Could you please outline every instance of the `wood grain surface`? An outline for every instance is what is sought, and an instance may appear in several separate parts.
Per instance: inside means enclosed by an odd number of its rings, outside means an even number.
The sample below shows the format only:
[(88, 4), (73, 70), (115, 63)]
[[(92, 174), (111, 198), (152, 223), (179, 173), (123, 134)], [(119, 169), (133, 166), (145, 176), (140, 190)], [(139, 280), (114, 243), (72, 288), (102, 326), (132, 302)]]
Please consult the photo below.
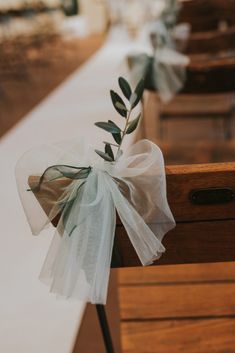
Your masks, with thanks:
[(230, 27), (223, 31), (217, 30), (192, 33), (186, 45), (185, 52), (186, 54), (209, 53), (216, 53), (221, 52), (230, 51), (234, 50), (235, 44), (235, 27)]
[(120, 286), (119, 290), (121, 311), (121, 316), (122, 320), (140, 320), (157, 319), (188, 318), (192, 318), (196, 317), (201, 318), (231, 316), (235, 316), (235, 283), (193, 283), (172, 283), (157, 285), (130, 285)]
[(231, 318), (224, 318), (226, 319), (208, 320), (172, 320), (164, 322), (155, 321), (151, 322), (140, 322), (122, 323), (122, 332), (123, 352), (126, 353), (183, 353), (234, 353), (235, 341), (235, 319)]
[(205, 264), (177, 265), (178, 266), (173, 265), (149, 267), (132, 268), (122, 269), (118, 270), (118, 281), (120, 286), (131, 285), (158, 285), (162, 284), (191, 283), (192, 285), (195, 283), (217, 283), (221, 281), (223, 282), (235, 282), (235, 262), (229, 262), (227, 263), (209, 263)]

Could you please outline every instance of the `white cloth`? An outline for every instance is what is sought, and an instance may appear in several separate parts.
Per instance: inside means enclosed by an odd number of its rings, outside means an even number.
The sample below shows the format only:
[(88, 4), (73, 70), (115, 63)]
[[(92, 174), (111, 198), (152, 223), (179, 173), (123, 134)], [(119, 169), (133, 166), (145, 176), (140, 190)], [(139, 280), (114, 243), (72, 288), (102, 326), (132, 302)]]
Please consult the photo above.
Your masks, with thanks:
[[(158, 259), (165, 250), (161, 242), (165, 234), (176, 225), (167, 202), (165, 172), (163, 156), (159, 148), (149, 140), (142, 140), (133, 145), (115, 163), (105, 162), (82, 143), (71, 142), (30, 152), (25, 154), (19, 162), (16, 168), (16, 174), (19, 192), (33, 234), (38, 234), (58, 213), (62, 212), (58, 226), (41, 273), (41, 279), (50, 285), (51, 291), (63, 296), (72, 297), (93, 303), (106, 304), (108, 283), (116, 224), (116, 210), (142, 264), (147, 265)], [(44, 214), (32, 191), (28, 191), (28, 175), (43, 173), (45, 168), (54, 164), (72, 165), (92, 168), (86, 180), (74, 180), (66, 187), (58, 198), (53, 197), (54, 190), (53, 186), (57, 173), (52, 171), (41, 187), (50, 192), (47, 202), (50, 206), (49, 215)], [(44, 167), (41, 171), (39, 165), (41, 161)], [(62, 202), (66, 207), (60, 208)]]

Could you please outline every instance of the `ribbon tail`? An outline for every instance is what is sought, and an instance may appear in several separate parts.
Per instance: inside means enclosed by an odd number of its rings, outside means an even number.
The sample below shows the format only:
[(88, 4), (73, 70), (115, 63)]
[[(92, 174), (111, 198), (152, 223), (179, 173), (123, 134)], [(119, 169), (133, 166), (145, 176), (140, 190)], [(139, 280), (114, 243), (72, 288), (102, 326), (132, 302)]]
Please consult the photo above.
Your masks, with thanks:
[(104, 173), (99, 173), (92, 172), (88, 178), (83, 190), (75, 201), (72, 207), (64, 229), (63, 235), (58, 241), (58, 235), (55, 237), (54, 242), (56, 249), (52, 246), (45, 262), (41, 276), (42, 279), (47, 279), (51, 287), (51, 291), (60, 295), (67, 297), (73, 297), (78, 299), (96, 304), (106, 304), (109, 276), (116, 222), (116, 216), (114, 204), (109, 190), (106, 190), (103, 178)]
[(147, 54), (143, 54), (139, 55), (129, 55), (128, 59), (129, 63), (130, 71), (130, 78), (133, 83), (133, 84), (137, 84), (141, 78), (145, 78), (148, 73), (149, 69), (149, 65), (151, 60)]
[(166, 103), (170, 101), (178, 91), (180, 91), (183, 87), (185, 81), (186, 73), (185, 68), (178, 66), (173, 66), (165, 64), (159, 62), (155, 58), (155, 61), (153, 67), (154, 72), (155, 84), (158, 90), (162, 100)]
[(158, 232), (157, 236), (155, 235), (143, 219), (129, 202), (121, 193), (118, 187), (112, 179), (108, 181), (113, 200), (117, 211), (120, 218), (126, 230), (132, 244), (143, 266), (151, 264), (154, 260), (158, 259), (165, 250), (164, 246), (162, 245), (161, 240), (164, 235), (160, 223), (158, 226)]

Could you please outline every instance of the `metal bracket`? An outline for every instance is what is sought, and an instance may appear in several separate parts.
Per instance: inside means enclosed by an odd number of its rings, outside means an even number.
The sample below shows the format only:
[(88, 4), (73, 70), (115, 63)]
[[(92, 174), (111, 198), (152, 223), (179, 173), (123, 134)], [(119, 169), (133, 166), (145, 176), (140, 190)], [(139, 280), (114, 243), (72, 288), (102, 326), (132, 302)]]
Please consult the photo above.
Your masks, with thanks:
[(207, 205), (220, 204), (229, 203), (233, 201), (235, 197), (235, 193), (233, 189), (228, 187), (210, 187), (212, 188), (207, 188), (194, 190), (189, 194), (189, 198), (191, 202), (195, 205)]
[(104, 305), (96, 304), (96, 308), (102, 334), (106, 351), (108, 353), (114, 353), (114, 348), (111, 335), (109, 326), (106, 314)]
[[(99, 322), (105, 346), (106, 352), (109, 353), (115, 353), (109, 325), (105, 310), (105, 306), (103, 305), (97, 304), (96, 307)], [(115, 268), (120, 267), (122, 266), (122, 262), (121, 255), (119, 250), (117, 241), (115, 236), (114, 242), (112, 255), (111, 268)]]

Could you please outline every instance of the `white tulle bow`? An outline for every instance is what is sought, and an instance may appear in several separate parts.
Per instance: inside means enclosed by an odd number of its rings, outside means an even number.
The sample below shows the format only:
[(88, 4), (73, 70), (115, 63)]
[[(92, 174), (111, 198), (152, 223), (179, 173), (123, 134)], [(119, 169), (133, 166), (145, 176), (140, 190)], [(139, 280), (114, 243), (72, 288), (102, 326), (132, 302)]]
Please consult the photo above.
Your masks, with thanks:
[[(98, 161), (92, 150), (80, 143), (71, 143), (65, 154), (64, 146), (46, 147), (37, 152), (32, 151), (24, 156), (18, 163), (16, 170), (17, 183), (20, 195), (29, 223), (34, 234), (38, 234), (61, 210), (60, 204), (64, 204), (57, 229), (41, 272), (40, 278), (49, 285), (52, 292), (68, 297), (72, 297), (89, 302), (102, 304), (106, 302), (108, 283), (116, 224), (116, 211), (142, 264), (147, 265), (158, 259), (165, 250), (161, 242), (165, 234), (176, 225), (167, 202), (165, 172), (163, 156), (159, 148), (149, 140), (142, 140), (132, 146), (114, 163)], [(35, 174), (36, 170), (41, 173), (49, 166), (55, 163), (81, 165), (87, 168), (91, 167), (90, 172), (86, 179), (73, 179), (65, 186), (61, 186), (62, 193), (59, 197), (55, 190), (55, 180), (46, 179), (42, 186), (49, 199), (43, 201), (50, 205), (47, 216), (41, 208), (32, 191), (27, 191), (29, 175)], [(32, 160), (40, 162), (42, 170), (37, 168), (37, 163)]]
[(186, 78), (186, 67), (190, 61), (189, 57), (180, 53), (169, 47), (163, 46), (155, 50), (153, 57), (146, 53), (137, 53), (128, 55), (130, 66), (130, 76), (133, 81), (136, 82), (142, 77), (146, 77), (147, 85), (150, 84), (151, 88), (157, 91), (162, 101), (165, 103), (169, 102), (175, 95), (178, 92), (183, 88)]

